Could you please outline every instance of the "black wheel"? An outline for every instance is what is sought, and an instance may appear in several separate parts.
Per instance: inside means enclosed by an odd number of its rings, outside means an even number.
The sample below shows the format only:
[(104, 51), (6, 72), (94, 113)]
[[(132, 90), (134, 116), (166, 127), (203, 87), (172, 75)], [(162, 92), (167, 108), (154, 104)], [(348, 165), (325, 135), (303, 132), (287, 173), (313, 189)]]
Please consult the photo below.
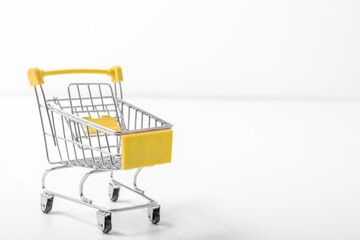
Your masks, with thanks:
[(97, 217), (98, 227), (103, 233), (107, 233), (111, 231), (112, 227), (111, 218), (111, 213), (107, 212), (106, 212), (99, 210), (97, 213)]
[(54, 196), (46, 194), (41, 194), (41, 206), (40, 204), (42, 212), (47, 214), (48, 213), (52, 210), (53, 203), (54, 197)]
[(149, 220), (150, 220), (152, 224), (158, 224), (160, 221), (160, 206), (150, 209), (149, 210)]
[(112, 229), (111, 218), (107, 218), (109, 217), (105, 218), (105, 225), (102, 231), (104, 233), (109, 233)]
[(118, 200), (119, 196), (119, 192), (120, 188), (114, 188), (113, 191), (112, 196), (111, 194), (110, 199), (112, 202), (116, 202)]

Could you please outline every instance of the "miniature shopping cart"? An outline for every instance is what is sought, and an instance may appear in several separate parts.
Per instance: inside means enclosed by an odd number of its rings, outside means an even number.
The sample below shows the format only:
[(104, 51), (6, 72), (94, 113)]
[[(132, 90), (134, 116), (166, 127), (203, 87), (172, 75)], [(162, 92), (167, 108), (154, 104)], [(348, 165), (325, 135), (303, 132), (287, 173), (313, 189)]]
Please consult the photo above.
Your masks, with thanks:
[[(30, 85), (34, 88), (38, 106), (48, 163), (58, 165), (44, 172), (42, 179), (41, 210), (45, 213), (49, 213), (52, 209), (54, 196), (72, 201), (98, 209), (97, 216), (98, 226), (101, 231), (106, 233), (112, 229), (111, 218), (111, 213), (144, 208), (148, 208), (148, 217), (153, 224), (157, 224), (160, 220), (160, 205), (153, 199), (145, 195), (143, 190), (137, 188), (137, 178), (141, 168), (171, 162), (172, 138), (172, 125), (165, 121), (123, 100), (122, 88), (121, 83), (123, 79), (121, 67), (115, 66), (107, 70), (87, 69), (80, 69), (45, 71), (35, 68), (29, 69), (28, 74)], [(109, 191), (110, 200), (115, 203), (118, 199), (120, 187), (131, 191), (146, 199), (147, 203), (145, 204), (119, 208), (108, 208), (96, 205), (88, 198), (84, 196), (83, 185), (91, 174), (110, 172)], [(76, 74), (105, 74), (111, 76), (112, 85), (107, 83), (70, 83), (67, 89), (67, 97), (47, 99), (42, 85), (46, 76), (62, 74)], [(72, 167), (80, 167), (92, 169), (84, 175), (79, 184), (79, 191), (80, 199), (58, 193), (48, 190), (45, 186), (45, 178), (50, 172)], [(137, 169), (134, 176), (133, 188), (123, 184), (114, 179), (113, 170)]]

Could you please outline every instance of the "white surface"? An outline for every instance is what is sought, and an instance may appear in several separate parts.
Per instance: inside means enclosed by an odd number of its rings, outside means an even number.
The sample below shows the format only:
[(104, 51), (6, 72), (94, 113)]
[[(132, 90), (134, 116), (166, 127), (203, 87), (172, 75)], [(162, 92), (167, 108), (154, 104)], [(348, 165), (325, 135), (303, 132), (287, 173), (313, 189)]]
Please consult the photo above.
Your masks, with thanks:
[(114, 65), (119, 65), (123, 67), (128, 94), (140, 96), (163, 96), (222, 97), (235, 98), (247, 96), (252, 97), (308, 97), (312, 98), (327, 97), (360, 97), (360, 32), (360, 2), (355, 0), (309, 0), (299, 1), (269, 0), (246, 1), (194, 0), (172, 1), (158, 0), (148, 1), (144, 0), (136, 1), (112, 0), (108, 1), (68, 0), (57, 2), (42, 0), (14, 0), (10, 1), (0, 0), (0, 64), (2, 80), (12, 83), (0, 89), (0, 95), (29, 94), (26, 78), (26, 70), (31, 67), (38, 67), (46, 70), (68, 68), (108, 68)]
[[(130, 101), (175, 124), (174, 135), (173, 163), (147, 169), (139, 177), (139, 184), (162, 205), (161, 225), (154, 226), (149, 223), (143, 210), (114, 214), (113, 230), (110, 235), (101, 234), (96, 227), (95, 210), (56, 198), (52, 214), (44, 215), (39, 208), (40, 178), (43, 171), (47, 168), (39, 119), (34, 97), (17, 99), (0, 97), (2, 136), (1, 140), (2, 160), (0, 183), (2, 212), (0, 239), (204, 239), (360, 239), (359, 175), (360, 111), (360, 101), (267, 101), (257, 100), (225, 101), (137, 98)], [(49, 179), (49, 188), (75, 194), (78, 187), (72, 172)], [(87, 195), (107, 202), (107, 177), (95, 176), (86, 186)], [(128, 176), (120, 176), (128, 181)]]

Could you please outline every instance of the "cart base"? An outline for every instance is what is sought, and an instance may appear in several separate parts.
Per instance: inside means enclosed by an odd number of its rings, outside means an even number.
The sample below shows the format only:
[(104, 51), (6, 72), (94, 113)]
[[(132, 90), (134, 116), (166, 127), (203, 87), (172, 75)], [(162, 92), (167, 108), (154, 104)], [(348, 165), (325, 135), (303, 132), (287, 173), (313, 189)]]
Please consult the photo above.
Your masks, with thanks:
[[(71, 167), (73, 167), (69, 165), (62, 165), (46, 170), (42, 177), (42, 189), (45, 192), (41, 194), (41, 210), (45, 213), (49, 213), (52, 209), (54, 197), (58, 197), (84, 205), (90, 207), (94, 208), (98, 210), (97, 215), (98, 228), (104, 233), (110, 232), (112, 228), (111, 219), (111, 214), (115, 212), (119, 212), (132, 210), (146, 208), (148, 209), (148, 217), (151, 223), (155, 224), (159, 223), (160, 219), (160, 206), (157, 202), (145, 195), (143, 190), (139, 189), (136, 184), (136, 180), (139, 173), (141, 169), (136, 172), (134, 178), (134, 188), (132, 188), (115, 180), (113, 177), (112, 170), (93, 170), (85, 174), (80, 182), (79, 187), (80, 199), (69, 196), (48, 190), (45, 186), (45, 181), (46, 177), (50, 172)], [(136, 205), (128, 207), (118, 208), (107, 208), (99, 205), (93, 204), (93, 201), (85, 197), (83, 191), (83, 185), (90, 175), (97, 173), (102, 173), (105, 172), (111, 172), (110, 178), (109, 189), (109, 196), (111, 201), (116, 202), (118, 198), (119, 194), (120, 188), (124, 188), (135, 193), (149, 201), (147, 204)]]

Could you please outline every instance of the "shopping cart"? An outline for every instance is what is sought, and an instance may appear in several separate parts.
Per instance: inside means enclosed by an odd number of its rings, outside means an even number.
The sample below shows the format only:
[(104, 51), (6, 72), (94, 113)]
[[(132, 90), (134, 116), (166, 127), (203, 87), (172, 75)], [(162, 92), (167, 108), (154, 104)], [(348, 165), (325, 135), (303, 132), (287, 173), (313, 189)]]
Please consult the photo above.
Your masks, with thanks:
[[(123, 79), (121, 67), (115, 66), (107, 70), (87, 69), (79, 69), (44, 71), (37, 68), (28, 69), (28, 77), (30, 84), (34, 88), (38, 106), (45, 145), (47, 159), (49, 163), (59, 165), (45, 171), (42, 177), (41, 211), (48, 214), (52, 209), (54, 196), (65, 199), (98, 209), (97, 216), (98, 227), (104, 234), (112, 230), (111, 213), (144, 208), (148, 208), (148, 216), (153, 225), (160, 222), (160, 206), (156, 201), (144, 194), (144, 191), (137, 187), (137, 178), (141, 168), (171, 162), (172, 138), (172, 125), (165, 121), (123, 100), (122, 88), (121, 83)], [(137, 205), (119, 208), (108, 208), (94, 204), (92, 200), (84, 196), (83, 185), (92, 174), (110, 172), (109, 191), (110, 200), (114, 202), (118, 201), (120, 187), (132, 191), (147, 200), (146, 204)], [(47, 99), (42, 85), (44, 76), (63, 74), (105, 74), (111, 76), (112, 85), (105, 83), (70, 83), (67, 90), (68, 97)], [(79, 184), (79, 191), (80, 199), (51, 191), (45, 187), (45, 178), (51, 172), (63, 169), (67, 169), (75, 166), (92, 169), (84, 175)], [(114, 179), (113, 170), (136, 169), (133, 181), (133, 188), (123, 184)]]

